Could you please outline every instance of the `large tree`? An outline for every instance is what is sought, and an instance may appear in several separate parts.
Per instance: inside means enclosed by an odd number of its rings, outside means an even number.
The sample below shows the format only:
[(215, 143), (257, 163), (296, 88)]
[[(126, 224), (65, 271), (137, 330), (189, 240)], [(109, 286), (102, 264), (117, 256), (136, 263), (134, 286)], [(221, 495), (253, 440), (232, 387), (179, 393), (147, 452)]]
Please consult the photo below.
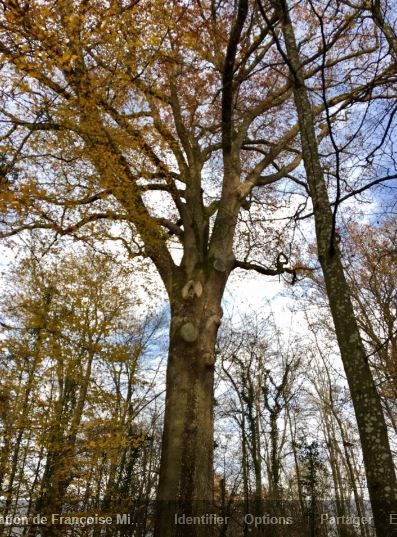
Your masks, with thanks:
[(294, 100), (298, 115), (303, 158), (310, 195), (313, 203), (318, 255), (324, 277), (325, 285), (343, 363), (350, 390), (360, 435), (368, 486), (377, 534), (388, 536), (395, 534), (390, 517), (396, 508), (397, 498), (397, 482), (394, 464), (389, 443), (385, 419), (368, 360), (368, 358), (353, 308), (353, 301), (344, 271), (335, 228), (335, 212), (332, 211), (315, 130), (315, 120), (305, 78), (303, 62), (300, 55), (289, 6), (286, 0), (275, 0), (273, 4), (281, 22), (286, 53), (279, 44), (280, 53), (284, 56), (289, 68), (293, 89)]
[[(221, 300), (230, 274), (235, 268), (254, 269), (265, 275), (296, 273), (283, 252), (282, 240), (262, 223), (267, 208), (276, 212), (279, 198), (271, 185), (285, 178), (307, 196), (305, 179), (291, 174), (300, 164), (299, 127), (291, 99), (294, 87), (284, 58), (279, 54), (274, 26), (280, 17), (267, 6), (268, 20), (263, 19), (256, 2), (159, 2), (142, 1), (92, 2), (67, 0), (18, 2), (2, 1), (0, 53), (3, 64), (2, 148), (5, 163), (2, 185), (5, 236), (38, 226), (81, 239), (104, 237), (121, 241), (131, 255), (150, 257), (161, 278), (169, 298), (171, 317), (166, 404), (159, 486), (156, 536), (200, 535), (207, 530), (199, 526), (176, 527), (166, 502), (176, 502), (183, 511), (195, 513), (209, 508), (196, 502), (212, 498), (214, 344), (222, 315)], [(324, 47), (333, 56), (326, 68), (332, 71), (342, 63), (367, 61), (377, 46), (373, 32), (352, 51), (344, 49), (356, 12), (353, 6), (348, 14), (335, 8), (334, 31), (327, 42), (308, 49), (306, 78), (319, 79), (325, 68), (318, 60)], [(326, 137), (335, 116), (326, 121), (320, 114), (333, 106), (348, 107), (360, 96), (384, 83), (384, 66), (364, 73), (358, 83), (336, 85), (332, 95), (312, 108), (313, 121), (317, 121), (319, 140)], [(315, 26), (309, 24), (306, 42), (315, 34)]]

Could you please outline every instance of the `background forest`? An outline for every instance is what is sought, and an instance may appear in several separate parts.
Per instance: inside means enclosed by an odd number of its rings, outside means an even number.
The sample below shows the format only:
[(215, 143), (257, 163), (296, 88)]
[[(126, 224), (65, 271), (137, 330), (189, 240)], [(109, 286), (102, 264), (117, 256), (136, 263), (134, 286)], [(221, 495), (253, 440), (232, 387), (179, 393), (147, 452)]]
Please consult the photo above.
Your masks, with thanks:
[[(0, 233), (2, 253), (0, 287), (0, 532), (1, 536), (54, 537), (69, 535), (87, 537), (247, 537), (391, 537), (397, 535), (397, 249), (395, 128), (397, 37), (394, 0), (238, 0), (172, 1), (140, 0), (2, 0), (0, 4)], [(54, 514), (82, 517), (80, 523), (45, 525), (7, 521), (7, 516), (50, 517)], [(202, 517), (209, 513), (217, 514), (217, 522), (188, 524), (183, 517)], [(83, 524), (83, 517), (109, 516), (112, 523)], [(128, 517), (123, 523), (115, 519), (117, 513)]]

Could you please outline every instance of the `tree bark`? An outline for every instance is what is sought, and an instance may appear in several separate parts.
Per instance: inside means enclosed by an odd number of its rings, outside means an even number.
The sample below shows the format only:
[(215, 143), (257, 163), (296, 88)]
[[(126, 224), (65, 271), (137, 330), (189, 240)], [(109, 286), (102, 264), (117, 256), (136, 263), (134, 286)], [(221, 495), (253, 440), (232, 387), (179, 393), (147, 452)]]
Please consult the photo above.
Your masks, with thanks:
[(374, 382), (355, 316), (349, 289), (346, 280), (337, 243), (334, 236), (334, 221), (320, 159), (315, 130), (314, 117), (306, 86), (288, 6), (285, 0), (277, 0), (273, 2), (282, 23), (282, 28), (300, 128), (302, 152), (309, 190), (313, 204), (319, 261), (322, 267), (328, 297), (338, 342), (351, 394), (360, 436), (369, 492), (376, 530), (378, 537), (390, 537), (397, 534), (395, 527), (390, 525), (390, 514), (397, 509), (397, 483), (382, 406)]
[(375, 23), (379, 29), (385, 36), (389, 45), (391, 53), (396, 61), (397, 58), (397, 37), (395, 32), (393, 28), (386, 19), (384, 14), (385, 9), (381, 5), (380, 0), (371, 0), (364, 2), (364, 6), (371, 11), (372, 16)]
[(170, 345), (166, 384), (166, 404), (160, 470), (155, 537), (194, 536), (211, 535), (211, 524), (175, 524), (175, 515), (198, 516), (211, 512), (213, 491), (213, 409), (214, 353), (216, 337), (222, 314), (220, 303), (227, 277), (226, 273), (213, 270), (208, 281), (202, 273), (195, 276), (196, 290), (191, 296), (186, 296), (185, 278), (179, 278), (174, 287), (171, 302), (171, 314)]
[[(50, 521), (52, 513), (61, 513), (67, 489), (73, 479), (73, 467), (75, 460), (76, 442), (87, 396), (88, 389), (91, 378), (92, 365), (95, 353), (90, 349), (88, 354), (87, 363), (81, 380), (76, 403), (68, 430), (63, 428), (61, 424), (65, 422), (64, 409), (68, 404), (72, 404), (68, 398), (75, 395), (79, 384), (73, 379), (66, 378), (66, 381), (70, 382), (73, 387), (72, 391), (66, 392), (56, 404), (58, 409), (56, 415), (55, 425), (50, 433), (50, 441), (41, 486), (41, 493), (35, 504), (35, 512), (45, 514)], [(51, 537), (61, 535), (64, 530), (60, 527), (50, 526), (43, 527), (40, 531), (44, 537)], [(36, 529), (32, 527), (31, 535), (36, 535)], [(90, 348), (93, 343), (90, 339)]]

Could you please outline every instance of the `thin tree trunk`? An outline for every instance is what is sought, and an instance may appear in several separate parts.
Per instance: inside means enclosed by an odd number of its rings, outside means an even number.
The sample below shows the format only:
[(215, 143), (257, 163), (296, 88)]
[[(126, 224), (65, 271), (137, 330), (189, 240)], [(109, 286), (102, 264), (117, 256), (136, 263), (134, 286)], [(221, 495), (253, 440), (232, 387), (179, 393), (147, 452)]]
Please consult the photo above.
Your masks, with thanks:
[(4, 392), (0, 393), (0, 417), (3, 424), (4, 431), (3, 434), (3, 446), (1, 450), (0, 457), (0, 495), (3, 491), (3, 484), (8, 468), (9, 458), (11, 451), (11, 435), (12, 437), (11, 428), (11, 423), (9, 417), (11, 412), (10, 403), (10, 397), (9, 393), (4, 390)]
[(368, 526), (362, 523), (362, 518), (367, 515), (363, 506), (362, 497), (359, 493), (357, 485), (356, 472), (355, 472), (353, 463), (351, 459), (352, 459), (348, 445), (348, 439), (342, 422), (340, 418), (337, 414), (335, 409), (333, 408), (333, 414), (337, 422), (341, 435), (347, 469), (350, 482), (352, 489), (355, 502), (358, 516), (360, 517), (360, 526), (361, 532), (363, 537), (366, 537), (368, 533)]
[(4, 507), (5, 513), (9, 512), (12, 500), (14, 483), (18, 465), (21, 445), (27, 426), (26, 420), (28, 420), (29, 413), (32, 403), (31, 397), (33, 392), (36, 375), (40, 360), (40, 354), (42, 339), (42, 330), (46, 325), (48, 312), (47, 308), (51, 300), (50, 294), (48, 300), (45, 301), (46, 309), (43, 315), (43, 326), (37, 329), (33, 352), (33, 360), (29, 370), (21, 407), (17, 431), (11, 463), (7, 489), (5, 495), (6, 498)]
[[(39, 483), (40, 473), (41, 468), (43, 460), (45, 450), (43, 445), (42, 445), (39, 452), (37, 456), (37, 463), (34, 475), (34, 478), (31, 484), (29, 492), (29, 497), (26, 516), (30, 517), (31, 513), (37, 485)], [(25, 527), (22, 535), (27, 535), (29, 532), (29, 527)]]
[(298, 456), (296, 445), (296, 431), (293, 427), (291, 415), (288, 405), (286, 409), (287, 416), (291, 437), (291, 445), (293, 453), (296, 478), (297, 487), (298, 493), (299, 504), (301, 513), (302, 521), (304, 518), (306, 510), (305, 506), (304, 497), (302, 489), (302, 481), (300, 469), (299, 465)]
[[(247, 438), (245, 420), (244, 408), (242, 405), (241, 437), (242, 439), (242, 468), (243, 490), (243, 512), (244, 518), (249, 512), (249, 470), (248, 461)], [(244, 523), (244, 536), (248, 535), (249, 529), (250, 529), (248, 525)]]
[(254, 514), (259, 517), (262, 507), (262, 470), (259, 433), (259, 426), (258, 399), (259, 395), (256, 384), (255, 382), (248, 378), (247, 392), (247, 404), (248, 410), (247, 415), (251, 440), (251, 453), (254, 470), (255, 480), (254, 512)]
[[(54, 429), (51, 434), (50, 446), (48, 451), (46, 464), (42, 481), (42, 492), (36, 503), (35, 511), (42, 513), (50, 519), (52, 513), (57, 513), (61, 512), (66, 491), (73, 478), (72, 471), (75, 455), (75, 449), (77, 436), (82, 417), (87, 395), (89, 385), (91, 378), (92, 365), (94, 357), (94, 353), (91, 349), (88, 355), (86, 368), (82, 376), (78, 397), (70, 425), (69, 430), (63, 430), (61, 425), (63, 421), (62, 415), (65, 404), (65, 400), (60, 400), (57, 405), (59, 409), (57, 415)], [(62, 529), (55, 526), (43, 527), (41, 531), (45, 537), (49, 537), (56, 536), (62, 533)]]
[(318, 149), (311, 103), (310, 103), (288, 6), (285, 0), (275, 0), (274, 4), (281, 21), (300, 127), (302, 151), (309, 189), (313, 204), (319, 260), (322, 267), (331, 311), (341, 354), (351, 394), (359, 430), (374, 521), (378, 537), (389, 537), (396, 534), (396, 530), (389, 523), (390, 514), (396, 510), (397, 500), (397, 482), (388, 438), (386, 425), (379, 396), (376, 389), (355, 316), (349, 290), (344, 273), (339, 250), (334, 237), (334, 223)]
[[(329, 450), (330, 464), (334, 483), (336, 510), (338, 518), (348, 515), (347, 508), (343, 487), (341, 472), (341, 466), (339, 458), (340, 451), (339, 451), (334, 428), (330, 416), (326, 415), (324, 422), (325, 432), (324, 430), (325, 437), (329, 446)], [(337, 528), (339, 537), (350, 537), (352, 534), (351, 528), (344, 524), (338, 524)], [(325, 411), (327, 415), (329, 411)]]

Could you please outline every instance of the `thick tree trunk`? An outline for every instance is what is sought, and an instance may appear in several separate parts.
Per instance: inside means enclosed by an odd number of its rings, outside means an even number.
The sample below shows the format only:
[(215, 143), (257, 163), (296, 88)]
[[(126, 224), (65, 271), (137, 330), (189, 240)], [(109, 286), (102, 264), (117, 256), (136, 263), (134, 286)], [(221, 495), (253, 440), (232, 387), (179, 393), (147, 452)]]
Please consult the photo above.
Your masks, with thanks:
[(389, 522), (389, 514), (397, 508), (397, 485), (393, 461), (391, 454), (386, 425), (379, 396), (376, 389), (366, 354), (355, 318), (347, 284), (343, 272), (339, 256), (335, 254), (335, 261), (323, 260), (322, 264), (333, 318), (337, 337), (354, 407), (359, 430), (366, 472), (368, 486), (378, 537), (394, 536), (397, 532)]
[(322, 268), (337, 338), (351, 394), (360, 436), (369, 492), (376, 530), (378, 537), (390, 537), (397, 534), (396, 526), (390, 525), (390, 513), (397, 511), (397, 481), (387, 433), (386, 425), (379, 396), (376, 389), (355, 316), (349, 289), (344, 273), (339, 250), (334, 237), (333, 218), (326, 185), (320, 161), (317, 141), (315, 133), (314, 118), (306, 86), (288, 6), (285, 0), (276, 0), (274, 4), (281, 19), (294, 93), (294, 98), (300, 125), (302, 151), (309, 189), (313, 204), (319, 260)]
[[(210, 240), (209, 235), (209, 215), (203, 204), (201, 174), (204, 162), (195, 141), (187, 150), (190, 167), (186, 172), (190, 177), (186, 182), (185, 203), (179, 207), (182, 218), (184, 254), (180, 268), (170, 263), (164, 274), (164, 262), (157, 253), (153, 258), (166, 286), (170, 297), (171, 315), (170, 344), (166, 384), (166, 402), (157, 504), (157, 513), (154, 537), (202, 537), (212, 535), (215, 524), (175, 524), (174, 514), (200, 516), (211, 512), (213, 493), (213, 422), (215, 342), (222, 315), (221, 300), (228, 277), (234, 265), (233, 240), (242, 199), (239, 190), (241, 175), (239, 156), (240, 149), (234, 140), (233, 115), (235, 88), (233, 84), (238, 47), (248, 12), (248, 0), (240, 0), (235, 7), (235, 17), (231, 26), (222, 75), (222, 131), (223, 181), (222, 190)], [(185, 131), (178, 107), (175, 109), (176, 127), (181, 141), (186, 140)]]
[(226, 279), (226, 275), (220, 273), (204, 283), (202, 276), (184, 285), (176, 285), (171, 302), (171, 316), (170, 345), (166, 384), (166, 402), (156, 519), (155, 537), (196, 536), (211, 535), (213, 524), (190, 524), (176, 523), (175, 515), (199, 516), (211, 513), (213, 492), (213, 390), (215, 357), (214, 352), (217, 332), (222, 314), (220, 303)]

